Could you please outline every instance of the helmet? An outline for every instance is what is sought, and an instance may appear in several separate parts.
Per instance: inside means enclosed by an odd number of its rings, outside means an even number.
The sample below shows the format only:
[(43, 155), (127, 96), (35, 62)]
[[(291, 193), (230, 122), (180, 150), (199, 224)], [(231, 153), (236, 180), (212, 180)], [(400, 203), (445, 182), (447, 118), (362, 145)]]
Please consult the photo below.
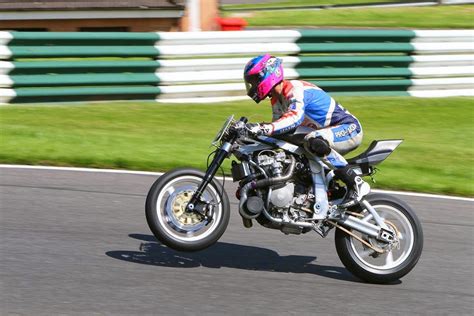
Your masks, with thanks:
[(246, 86), (247, 94), (250, 97), (257, 103), (266, 98), (274, 86), (280, 83), (283, 79), (283, 74), (282, 59), (267, 54), (261, 55), (251, 59), (246, 65), (244, 69), (244, 78)]

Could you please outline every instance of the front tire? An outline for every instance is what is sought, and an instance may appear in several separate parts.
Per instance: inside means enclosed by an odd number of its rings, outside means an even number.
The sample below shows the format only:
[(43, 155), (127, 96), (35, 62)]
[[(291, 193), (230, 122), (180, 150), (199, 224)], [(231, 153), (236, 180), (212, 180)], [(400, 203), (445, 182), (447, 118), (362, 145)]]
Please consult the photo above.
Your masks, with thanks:
[(208, 247), (215, 243), (223, 234), (228, 224), (230, 216), (230, 205), (228, 197), (225, 191), (215, 178), (205, 189), (202, 198), (213, 205), (213, 214), (212, 219), (208, 220), (196, 213), (185, 212), (186, 206), (204, 177), (204, 173), (198, 170), (186, 168), (173, 170), (162, 175), (152, 186), (148, 194), (145, 205), (147, 222), (155, 237), (170, 248), (181, 251), (197, 251)]
[[(353, 274), (361, 279), (371, 283), (389, 283), (397, 280), (411, 271), (415, 266), (421, 256), (423, 245), (423, 234), (421, 224), (415, 213), (407, 204), (400, 200), (391, 196), (383, 194), (370, 194), (365, 198), (390, 227), (395, 227), (398, 234), (399, 243), (391, 248), (385, 248), (386, 252), (379, 255), (369, 247), (366, 246), (356, 239), (338, 228), (335, 233), (335, 242), (338, 255), (345, 267)], [(353, 230), (351, 231), (373, 245), (383, 249), (386, 245)], [(359, 206), (355, 211), (360, 213), (361, 217), (369, 215), (368, 211)], [(374, 224), (373, 220), (369, 220)]]

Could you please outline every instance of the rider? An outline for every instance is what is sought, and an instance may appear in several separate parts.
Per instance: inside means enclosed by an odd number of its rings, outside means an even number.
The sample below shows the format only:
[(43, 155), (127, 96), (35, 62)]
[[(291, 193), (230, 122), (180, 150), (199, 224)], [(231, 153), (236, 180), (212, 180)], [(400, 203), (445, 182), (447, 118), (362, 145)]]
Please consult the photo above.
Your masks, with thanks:
[(266, 54), (251, 59), (244, 68), (244, 78), (248, 96), (258, 103), (268, 96), (271, 100), (273, 116), (272, 123), (251, 123), (247, 125), (254, 134), (277, 135), (292, 131), (301, 125), (315, 129), (305, 137), (305, 148), (325, 161), (334, 171), (336, 176), (344, 182), (353, 192), (350, 198), (360, 201), (370, 190), (370, 186), (357, 175), (342, 156), (358, 147), (362, 141), (363, 133), (362, 128), (358, 120), (343, 107), (319, 87), (308, 82), (297, 80), (284, 80), (283, 74), (282, 59)]

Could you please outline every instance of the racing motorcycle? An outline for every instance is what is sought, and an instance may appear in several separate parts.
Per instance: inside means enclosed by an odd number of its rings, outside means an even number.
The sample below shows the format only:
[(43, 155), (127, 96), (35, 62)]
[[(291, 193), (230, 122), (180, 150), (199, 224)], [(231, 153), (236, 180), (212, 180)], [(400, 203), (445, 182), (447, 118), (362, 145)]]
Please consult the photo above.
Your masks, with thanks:
[[(222, 236), (228, 224), (230, 215), (230, 204), (228, 196), (222, 185), (215, 177), (224, 160), (232, 156), (237, 158), (230, 163), (233, 181), (238, 183), (237, 197), (239, 201), (238, 209), (245, 227), (250, 228), (254, 221), (267, 228), (277, 229), (286, 234), (303, 234), (314, 231), (324, 238), (335, 227), (335, 245), (339, 258), (347, 269), (362, 280), (373, 283), (387, 283), (401, 278), (413, 269), (420, 257), (423, 246), (423, 234), (420, 222), (413, 210), (403, 201), (386, 194), (369, 194), (359, 201), (351, 198), (352, 190), (336, 177), (333, 171), (324, 160), (305, 150), (303, 144), (307, 129), (299, 126), (293, 133), (272, 137), (254, 134), (247, 124), (245, 116), (236, 121), (232, 115), (226, 121), (212, 143), (216, 148), (213, 158), (205, 173), (195, 169), (185, 168), (172, 170), (159, 177), (151, 187), (146, 200), (146, 218), (149, 226), (156, 238), (169, 247), (181, 251), (197, 251), (211, 246)], [(360, 176), (372, 176), (376, 170), (375, 166), (385, 160), (403, 140), (380, 140), (372, 142), (366, 151), (347, 161)]]

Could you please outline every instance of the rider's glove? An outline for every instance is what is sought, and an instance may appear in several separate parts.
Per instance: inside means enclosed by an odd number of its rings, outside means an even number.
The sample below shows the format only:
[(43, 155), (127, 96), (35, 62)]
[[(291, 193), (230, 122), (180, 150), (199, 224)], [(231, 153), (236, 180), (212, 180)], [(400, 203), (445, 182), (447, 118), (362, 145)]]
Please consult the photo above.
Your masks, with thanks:
[(262, 134), (262, 130), (260, 124), (258, 123), (247, 123), (246, 125), (246, 129), (252, 134), (256, 135), (260, 135)]
[(270, 124), (262, 124), (260, 125), (263, 135), (271, 135), (273, 131), (273, 126)]
[(257, 135), (269, 135), (271, 132), (271, 125), (267, 124), (251, 123), (247, 123), (246, 126), (247, 130), (252, 134)]

